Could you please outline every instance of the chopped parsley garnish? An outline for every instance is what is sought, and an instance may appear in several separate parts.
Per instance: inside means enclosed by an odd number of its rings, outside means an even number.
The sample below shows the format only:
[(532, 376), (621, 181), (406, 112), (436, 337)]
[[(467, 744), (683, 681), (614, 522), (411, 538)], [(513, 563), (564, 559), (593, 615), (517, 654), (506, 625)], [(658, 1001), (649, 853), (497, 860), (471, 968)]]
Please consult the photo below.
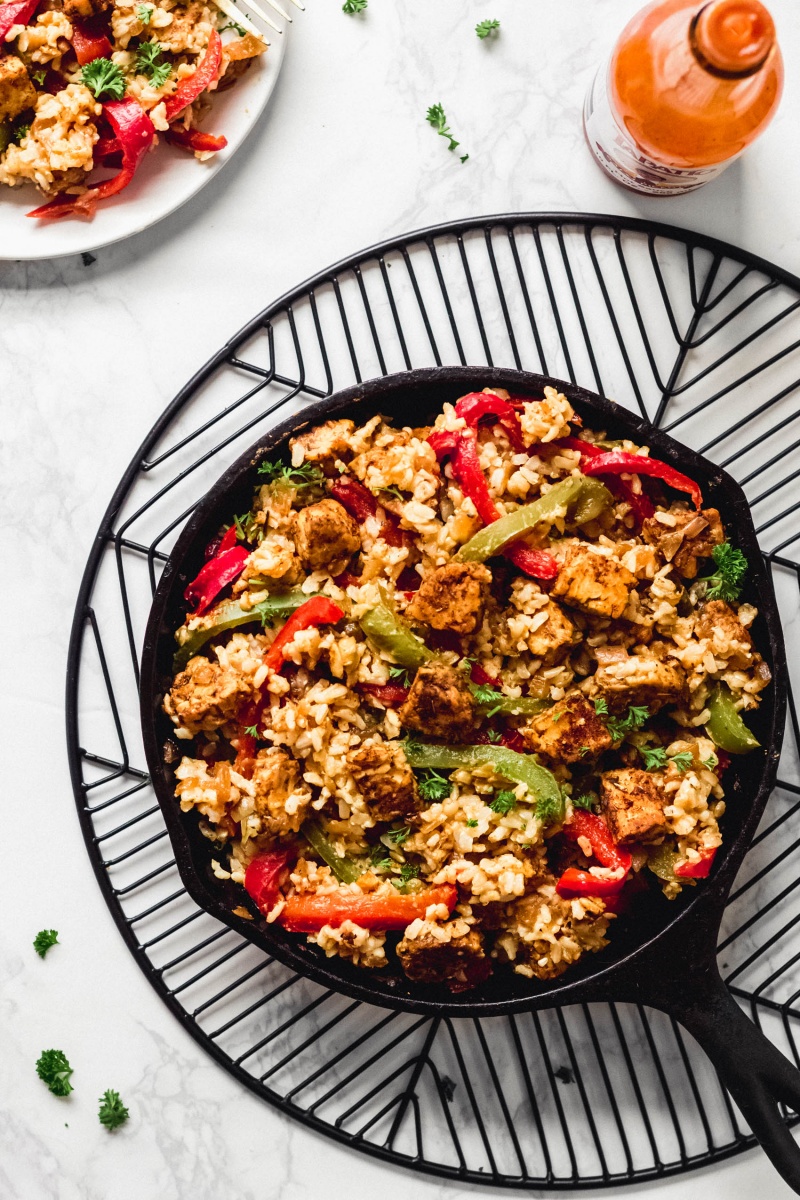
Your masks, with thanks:
[(695, 583), (704, 585), (704, 595), (707, 600), (719, 599), (728, 602), (738, 600), (749, 563), (742, 551), (725, 542), (712, 548), (712, 557), (717, 569), (712, 575), (699, 579)]
[(346, 0), (342, 6), (342, 11), (346, 14), (351, 15), (359, 13), (365, 10), (368, 4), (368, 0)]
[(502, 702), (505, 699), (504, 694), (488, 685), (483, 684), (481, 685), (473, 685), (470, 689), (476, 703), (479, 707), (489, 709), (484, 715), (489, 719), (500, 710)]
[(34, 82), (40, 87), (44, 85), (47, 75), (47, 68), (40, 68), (30, 72)]
[(404, 826), (390, 831), (385, 836), (394, 844), (398, 846), (403, 845), (410, 835), (410, 826)]
[(259, 739), (261, 735), (257, 726), (255, 725), (251, 725), (244, 728), (244, 733), (247, 735), (256, 739)]
[(667, 757), (666, 750), (662, 747), (639, 747), (640, 753), (644, 761), (645, 770), (650, 771), (659, 769), (666, 765)]
[(379, 492), (388, 494), (404, 503), (406, 498), (395, 484), (390, 486), (382, 487), (378, 489)]
[[(460, 144), (453, 136), (447, 124), (447, 119), (441, 104), (436, 104), (428, 108), (426, 116), (427, 120), (440, 136), (445, 137), (448, 141), (448, 150), (455, 151)], [(468, 153), (459, 158), (462, 163), (468, 159)]]
[(30, 129), (30, 124), (22, 124), (15, 129), (12, 134), (12, 138), (15, 143), (19, 144), (24, 138), (28, 136)]
[(561, 719), (566, 713), (566, 709), (554, 711), (551, 718), (554, 723)]
[(34, 949), (41, 958), (44, 958), (48, 950), (58, 942), (57, 930), (41, 930), (36, 936), (33, 942)]
[(681, 775), (692, 766), (693, 760), (693, 756), (691, 752), (687, 751), (672, 756), (669, 760), (676, 768)]
[(50, 1049), (43, 1051), (36, 1063), (36, 1070), (39, 1077), (54, 1095), (62, 1097), (66, 1096), (74, 1090), (69, 1079), (73, 1071), (65, 1055), (61, 1050)]
[(125, 94), (126, 84), (120, 68), (108, 58), (100, 57), (83, 66), (81, 73), (82, 82), (92, 91), (96, 99), (107, 98), (121, 100)]
[(448, 797), (452, 791), (450, 781), (435, 770), (428, 770), (425, 778), (419, 781), (418, 788), (423, 799), (430, 802), (440, 801)]
[(410, 863), (405, 863), (401, 868), (398, 881), (393, 880), (392, 882), (396, 882), (398, 886), (402, 886), (419, 877), (420, 871), (419, 867)]
[(149, 25), (153, 15), (154, 7), (146, 4), (139, 4), (136, 8), (136, 19), (143, 25)]
[(259, 464), (257, 474), (267, 482), (281, 482), (288, 483), (297, 489), (324, 484), (324, 472), (314, 463), (304, 463), (296, 467), (277, 461), (264, 461)]
[(156, 40), (140, 44), (136, 51), (136, 70), (147, 77), (154, 88), (161, 88), (171, 73), (171, 64), (162, 60), (162, 47)]
[(241, 515), (235, 515), (233, 522), (236, 528), (237, 535), (237, 539), (247, 542), (259, 541), (263, 531), (263, 527), (256, 521), (252, 512), (248, 512)]
[(488, 739), (491, 744), (496, 744), (502, 740), (502, 735), (499, 731), (495, 730), (489, 730), (486, 735)]
[(591, 793), (587, 793), (576, 797), (572, 797), (572, 804), (573, 808), (583, 809), (589, 811), (594, 811), (598, 802), (597, 797)]
[(707, 769), (713, 771), (718, 767), (719, 761), (716, 755), (712, 754), (706, 759), (702, 760), (702, 765)]
[(246, 31), (244, 27), (234, 21), (230, 21), (219, 30), (220, 34), (230, 29), (231, 29), (241, 37), (246, 36)]
[(579, 756), (582, 758), (590, 753), (590, 746), (584, 745), (579, 748)]
[(479, 39), (483, 40), (494, 34), (499, 30), (500, 22), (498, 19), (486, 19), (476, 24), (475, 31)]
[(398, 665), (390, 667), (389, 672), (389, 679), (395, 681), (402, 686), (410, 686), (410, 681), (407, 668)]
[(517, 798), (514, 792), (509, 790), (504, 790), (497, 793), (489, 805), (492, 811), (499, 815), (506, 815), (512, 811), (517, 805)]
[(595, 711), (598, 716), (608, 715), (608, 707), (607, 702), (602, 696), (594, 699), (594, 705)]
[(562, 808), (560, 799), (554, 796), (546, 796), (538, 799), (535, 806), (535, 815), (544, 825), (562, 817)]
[(473, 818), (471, 819), (467, 819), (465, 823), (467, 827), (474, 828), (478, 826), (478, 820)]
[(607, 728), (614, 741), (621, 741), (628, 733), (637, 731), (643, 727), (649, 717), (649, 709), (644, 706), (629, 706), (627, 713), (624, 717), (609, 717), (607, 721)]
[(111, 1090), (106, 1090), (100, 1100), (98, 1115), (99, 1122), (112, 1132), (126, 1122), (129, 1116), (129, 1111), (122, 1102), (118, 1092)]
[(378, 870), (389, 870), (392, 865), (392, 861), (382, 843), (378, 842), (372, 849), (370, 856), (372, 867)]

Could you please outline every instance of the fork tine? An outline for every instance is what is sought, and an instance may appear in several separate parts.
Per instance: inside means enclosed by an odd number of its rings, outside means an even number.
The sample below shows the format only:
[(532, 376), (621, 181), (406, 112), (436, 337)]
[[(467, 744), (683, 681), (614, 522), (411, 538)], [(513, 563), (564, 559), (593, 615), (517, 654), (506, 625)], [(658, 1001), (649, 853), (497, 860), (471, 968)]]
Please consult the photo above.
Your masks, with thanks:
[[(290, 23), (292, 23), (292, 18), (281, 6), (276, 0), (266, 0), (266, 2), (282, 16), (286, 20)], [(255, 5), (248, 0), (244, 1), (249, 4), (255, 11)]]
[(231, 0), (213, 0), (216, 6), (234, 22), (238, 23), (249, 32), (263, 41), (268, 47), (270, 44), (263, 34), (236, 6)]
[(272, 29), (279, 34), (284, 33), (280, 26), (276, 24), (256, 2), (256, 0), (239, 0), (248, 8), (259, 17)]

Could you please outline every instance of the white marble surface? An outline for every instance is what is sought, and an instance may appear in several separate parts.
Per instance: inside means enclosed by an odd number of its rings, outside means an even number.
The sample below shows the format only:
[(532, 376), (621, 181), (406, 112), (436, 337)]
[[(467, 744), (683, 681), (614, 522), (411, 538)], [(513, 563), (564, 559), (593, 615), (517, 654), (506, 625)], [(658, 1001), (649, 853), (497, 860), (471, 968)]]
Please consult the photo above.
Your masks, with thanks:
[[(251, 1200), (345, 1200), (374, 1191), (453, 1199), (479, 1191), (417, 1178), (344, 1150), (296, 1126), (241, 1089), (188, 1038), (140, 974), (102, 903), (80, 836), (67, 776), (62, 696), (68, 631), (83, 562), (113, 486), (160, 409), (210, 352), (269, 300), (331, 261), (390, 234), (455, 217), (502, 211), (577, 210), (643, 215), (717, 234), (800, 273), (800, 76), (800, 29), (795, 0), (771, 0), (790, 70), (782, 110), (763, 140), (717, 184), (684, 200), (641, 201), (605, 180), (583, 149), (580, 104), (593, 70), (635, 5), (628, 0), (372, 1), (364, 17), (347, 18), (336, 0), (309, 0), (309, 11), (295, 23), (287, 61), (271, 109), (235, 162), (183, 211), (127, 243), (101, 251), (91, 266), (75, 261), (0, 265), (3, 445), (3, 726), (7, 744), (2, 794), (6, 820), (1, 922), (0, 1189), (1, 1200)], [(625, 1195), (736, 1200), (790, 1196), (759, 1153), (684, 1179), (627, 1191)], [(40, 1050), (52, 1045), (65, 1049), (75, 1069), (73, 1097), (60, 1103), (48, 1094), (32, 1069)], [(133, 1114), (127, 1126), (112, 1138), (97, 1125), (95, 1099), (107, 1087), (120, 1089)], [(470, 159), (463, 167), (424, 121), (426, 107), (440, 100)], [(57, 926), (61, 944), (41, 963), (30, 946), (38, 928)], [(477, 19), (497, 15), (502, 34), (493, 44), (481, 44), (471, 32)]]

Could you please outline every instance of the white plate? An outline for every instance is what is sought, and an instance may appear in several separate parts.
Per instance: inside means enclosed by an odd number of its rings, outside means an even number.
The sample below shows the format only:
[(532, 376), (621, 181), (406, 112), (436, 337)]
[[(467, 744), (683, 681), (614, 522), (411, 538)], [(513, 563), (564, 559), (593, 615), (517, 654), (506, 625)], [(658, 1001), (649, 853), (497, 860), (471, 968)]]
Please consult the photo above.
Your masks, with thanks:
[(24, 215), (42, 202), (41, 192), (31, 187), (0, 188), (0, 260), (39, 260), (87, 252), (139, 233), (174, 212), (207, 184), (235, 153), (264, 109), (275, 86), (283, 61), (287, 35), (270, 34), (270, 47), (232, 88), (216, 95), (201, 128), (217, 135), (224, 134), (229, 144), (207, 162), (200, 162), (190, 152), (167, 144), (161, 137), (159, 144), (145, 159), (131, 184), (118, 197), (98, 205), (93, 219), (65, 218), (54, 221), (37, 221)]

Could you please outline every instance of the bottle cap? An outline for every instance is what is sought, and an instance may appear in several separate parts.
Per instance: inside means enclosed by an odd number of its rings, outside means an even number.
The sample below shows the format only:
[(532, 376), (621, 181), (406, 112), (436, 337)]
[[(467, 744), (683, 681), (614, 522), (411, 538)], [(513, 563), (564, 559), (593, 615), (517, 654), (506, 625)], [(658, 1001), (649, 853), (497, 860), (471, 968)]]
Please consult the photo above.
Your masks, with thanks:
[(771, 15), (758, 0), (712, 0), (696, 16), (693, 32), (693, 47), (702, 64), (713, 71), (732, 76), (743, 76), (753, 73), (763, 65), (775, 42), (775, 27)]

